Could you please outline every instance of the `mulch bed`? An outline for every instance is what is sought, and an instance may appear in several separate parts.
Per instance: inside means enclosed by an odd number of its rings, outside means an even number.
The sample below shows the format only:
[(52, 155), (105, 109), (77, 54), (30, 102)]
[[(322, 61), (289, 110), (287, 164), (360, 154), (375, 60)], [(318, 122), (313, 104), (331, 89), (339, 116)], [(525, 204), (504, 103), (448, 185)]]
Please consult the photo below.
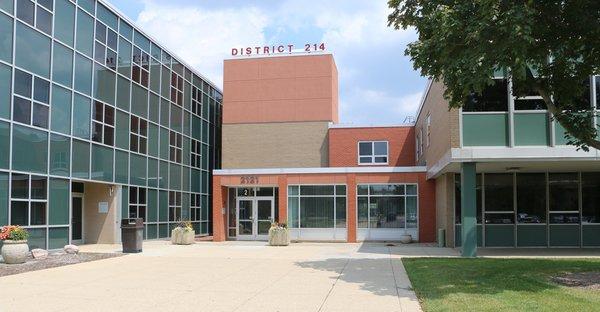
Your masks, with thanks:
[(593, 290), (600, 290), (600, 272), (581, 272), (579, 273), (569, 273), (558, 276), (552, 277), (552, 281), (559, 284), (570, 287), (574, 287)]
[(77, 254), (55, 253), (50, 253), (46, 259), (34, 259), (30, 256), (24, 264), (6, 264), (0, 261), (0, 277), (28, 272), (63, 266), (93, 261), (121, 256), (124, 254), (116, 253), (81, 253)]

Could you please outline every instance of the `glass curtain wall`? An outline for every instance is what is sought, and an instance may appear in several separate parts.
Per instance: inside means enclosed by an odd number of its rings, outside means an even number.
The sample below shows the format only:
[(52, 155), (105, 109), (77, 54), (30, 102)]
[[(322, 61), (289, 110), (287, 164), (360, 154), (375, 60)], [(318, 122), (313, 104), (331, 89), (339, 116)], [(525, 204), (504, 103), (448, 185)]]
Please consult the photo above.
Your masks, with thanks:
[(347, 202), (345, 185), (290, 185), (288, 188), (288, 227), (291, 228), (346, 228), (346, 212)]
[[(167, 237), (178, 220), (192, 220), (197, 233), (210, 234), (210, 171), (220, 167), (220, 140), (222, 96), (214, 86), (100, 1), (38, 0), (0, 1), (0, 134), (0, 225), (17, 224), (27, 226), (32, 232), (31, 247), (60, 248), (69, 241), (70, 184), (73, 180), (123, 185), (122, 216), (142, 216), (146, 222), (146, 238)], [(181, 195), (181, 209), (170, 209), (169, 193), (176, 192)]]
[[(487, 247), (583, 247), (600, 246), (600, 173), (589, 172), (575, 173), (488, 173), (478, 174), (477, 200), (478, 206), (478, 215), (485, 214), (485, 222), (480, 225), (480, 245)], [(460, 174), (455, 174), (455, 219), (456, 227), (455, 238), (456, 246), (460, 245)]]
[(417, 228), (418, 221), (417, 200), (417, 184), (379, 184), (377, 185), (357, 185), (357, 191), (358, 213), (358, 228), (384, 229)]

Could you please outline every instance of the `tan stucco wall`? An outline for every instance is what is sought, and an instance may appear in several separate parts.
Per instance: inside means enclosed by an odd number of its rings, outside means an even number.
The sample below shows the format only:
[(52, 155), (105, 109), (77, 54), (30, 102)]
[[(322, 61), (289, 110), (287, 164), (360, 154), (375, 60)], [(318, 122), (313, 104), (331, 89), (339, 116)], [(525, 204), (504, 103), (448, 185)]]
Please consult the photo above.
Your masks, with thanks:
[[(116, 222), (116, 213), (118, 212), (117, 187), (113, 185), (113, 192), (111, 197), (109, 191), (110, 185), (95, 183), (85, 183), (84, 204), (84, 243), (115, 243), (117, 239), (115, 233), (116, 228), (118, 225)], [(99, 213), (98, 202), (108, 202), (108, 213)]]
[[(423, 129), (423, 146), (424, 154), (418, 160), (419, 165), (427, 165), (428, 169), (435, 164), (452, 148), (457, 148), (460, 146), (459, 113), (458, 109), (448, 110), (448, 102), (443, 96), (445, 88), (443, 84), (439, 82), (433, 82), (426, 96), (423, 106), (417, 119), (415, 133), (419, 134), (419, 129)], [(431, 141), (429, 146), (427, 146), (426, 135), (426, 117), (431, 114)]]
[(436, 229), (445, 229), (446, 233), (445, 242), (447, 246), (453, 247), (454, 241), (453, 211), (454, 203), (453, 205), (454, 191), (454, 177), (452, 173), (442, 175), (435, 179), (436, 181), (436, 223)]
[(245, 168), (273, 168), (326, 167), (328, 163), (328, 122), (286, 122), (281, 123), (235, 124), (224, 124), (222, 128), (222, 169)]

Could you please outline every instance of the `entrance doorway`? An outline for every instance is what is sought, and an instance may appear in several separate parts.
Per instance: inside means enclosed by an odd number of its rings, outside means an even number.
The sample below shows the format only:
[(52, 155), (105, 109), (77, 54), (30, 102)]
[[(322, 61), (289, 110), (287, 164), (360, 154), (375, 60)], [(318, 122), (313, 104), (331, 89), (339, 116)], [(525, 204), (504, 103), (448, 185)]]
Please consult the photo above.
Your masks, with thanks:
[(71, 243), (79, 245), (79, 244), (83, 244), (84, 239), (83, 234), (83, 220), (84, 206), (83, 195), (79, 194), (72, 194), (72, 203), (71, 226)]
[(268, 232), (272, 222), (274, 221), (274, 197), (238, 197), (236, 203), (236, 212), (238, 222), (236, 232), (238, 240), (268, 240)]

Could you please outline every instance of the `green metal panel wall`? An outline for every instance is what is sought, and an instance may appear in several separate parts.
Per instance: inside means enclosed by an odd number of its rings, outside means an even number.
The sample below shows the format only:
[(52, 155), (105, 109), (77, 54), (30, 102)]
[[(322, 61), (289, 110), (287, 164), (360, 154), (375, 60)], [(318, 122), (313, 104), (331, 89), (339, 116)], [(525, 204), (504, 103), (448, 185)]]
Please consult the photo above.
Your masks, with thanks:
[(575, 247), (580, 246), (580, 225), (549, 225), (549, 238), (550, 246), (557, 247)]
[(583, 246), (589, 247), (594, 246), (600, 247), (600, 224), (595, 224), (591, 225), (582, 225), (582, 241)]
[(540, 247), (547, 246), (547, 226), (534, 224), (532, 225), (523, 224), (519, 224), (517, 227), (517, 247)]
[(507, 114), (463, 114), (463, 146), (508, 146), (508, 116)]
[(515, 243), (514, 230), (514, 225), (486, 225), (485, 230), (485, 247), (513, 247)]

